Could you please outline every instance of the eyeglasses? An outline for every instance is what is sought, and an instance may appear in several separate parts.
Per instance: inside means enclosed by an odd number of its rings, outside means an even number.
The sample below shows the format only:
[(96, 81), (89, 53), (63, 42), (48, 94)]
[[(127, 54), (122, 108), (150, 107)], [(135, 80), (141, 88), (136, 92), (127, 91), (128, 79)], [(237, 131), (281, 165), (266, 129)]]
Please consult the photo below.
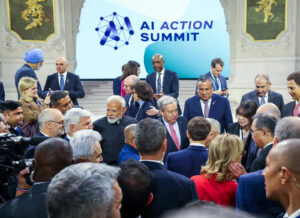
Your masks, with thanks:
[(48, 120), (51, 122), (52, 122), (62, 125), (64, 124), (64, 121), (59, 121), (59, 122), (52, 120)]

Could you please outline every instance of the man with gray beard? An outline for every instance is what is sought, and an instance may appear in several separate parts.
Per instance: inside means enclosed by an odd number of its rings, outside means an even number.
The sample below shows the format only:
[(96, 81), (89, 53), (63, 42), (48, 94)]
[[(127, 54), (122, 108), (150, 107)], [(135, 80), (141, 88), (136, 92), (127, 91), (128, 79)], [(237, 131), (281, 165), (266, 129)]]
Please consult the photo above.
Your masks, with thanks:
[(120, 96), (114, 95), (107, 98), (107, 103), (106, 116), (97, 120), (93, 124), (94, 130), (99, 132), (103, 138), (100, 142), (102, 149), (103, 162), (112, 165), (116, 165), (117, 159), (120, 152), (125, 143), (124, 134), (124, 128), (130, 124), (137, 123), (136, 119), (126, 116), (125, 115), (126, 109), (126, 105), (125, 100)]

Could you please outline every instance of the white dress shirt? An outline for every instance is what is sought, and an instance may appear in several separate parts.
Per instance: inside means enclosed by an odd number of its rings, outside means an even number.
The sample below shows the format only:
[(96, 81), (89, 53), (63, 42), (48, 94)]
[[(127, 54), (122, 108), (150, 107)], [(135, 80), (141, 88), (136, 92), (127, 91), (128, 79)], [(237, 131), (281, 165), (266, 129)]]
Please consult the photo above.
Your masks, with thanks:
[[(160, 72), (161, 74), (160, 78), (161, 76), (161, 91), (163, 91), (163, 82), (164, 78), (165, 68), (162, 68), (164, 69)], [(161, 93), (157, 93), (158, 84), (159, 72), (156, 72), (156, 88), (155, 92), (158, 94), (159, 94)]]

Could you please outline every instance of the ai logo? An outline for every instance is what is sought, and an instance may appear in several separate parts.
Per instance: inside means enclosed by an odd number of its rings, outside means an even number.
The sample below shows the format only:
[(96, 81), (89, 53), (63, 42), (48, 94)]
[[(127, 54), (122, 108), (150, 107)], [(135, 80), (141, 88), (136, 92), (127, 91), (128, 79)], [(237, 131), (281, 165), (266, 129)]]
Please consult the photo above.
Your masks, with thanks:
[(98, 34), (100, 38), (100, 45), (104, 46), (105, 45), (112, 47), (116, 50), (121, 47), (125, 45), (129, 45), (129, 41), (130, 37), (134, 34), (134, 32), (132, 28), (131, 23), (128, 17), (123, 17), (119, 15), (118, 16), (116, 12), (112, 12), (114, 13), (105, 17), (100, 17), (100, 21), (98, 25), (95, 29), (95, 30)]

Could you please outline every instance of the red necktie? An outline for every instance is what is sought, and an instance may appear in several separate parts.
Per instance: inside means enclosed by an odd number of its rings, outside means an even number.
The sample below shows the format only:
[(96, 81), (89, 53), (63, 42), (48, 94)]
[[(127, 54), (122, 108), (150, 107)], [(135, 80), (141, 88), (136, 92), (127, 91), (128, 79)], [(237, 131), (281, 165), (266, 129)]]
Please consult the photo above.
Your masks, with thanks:
[(180, 147), (178, 138), (176, 133), (173, 127), (173, 124), (168, 125), (170, 126), (170, 128), (171, 136), (178, 150), (180, 150)]
[(299, 113), (299, 109), (300, 103), (296, 104), (296, 105), (293, 112), (293, 116), (294, 116), (298, 117)]

